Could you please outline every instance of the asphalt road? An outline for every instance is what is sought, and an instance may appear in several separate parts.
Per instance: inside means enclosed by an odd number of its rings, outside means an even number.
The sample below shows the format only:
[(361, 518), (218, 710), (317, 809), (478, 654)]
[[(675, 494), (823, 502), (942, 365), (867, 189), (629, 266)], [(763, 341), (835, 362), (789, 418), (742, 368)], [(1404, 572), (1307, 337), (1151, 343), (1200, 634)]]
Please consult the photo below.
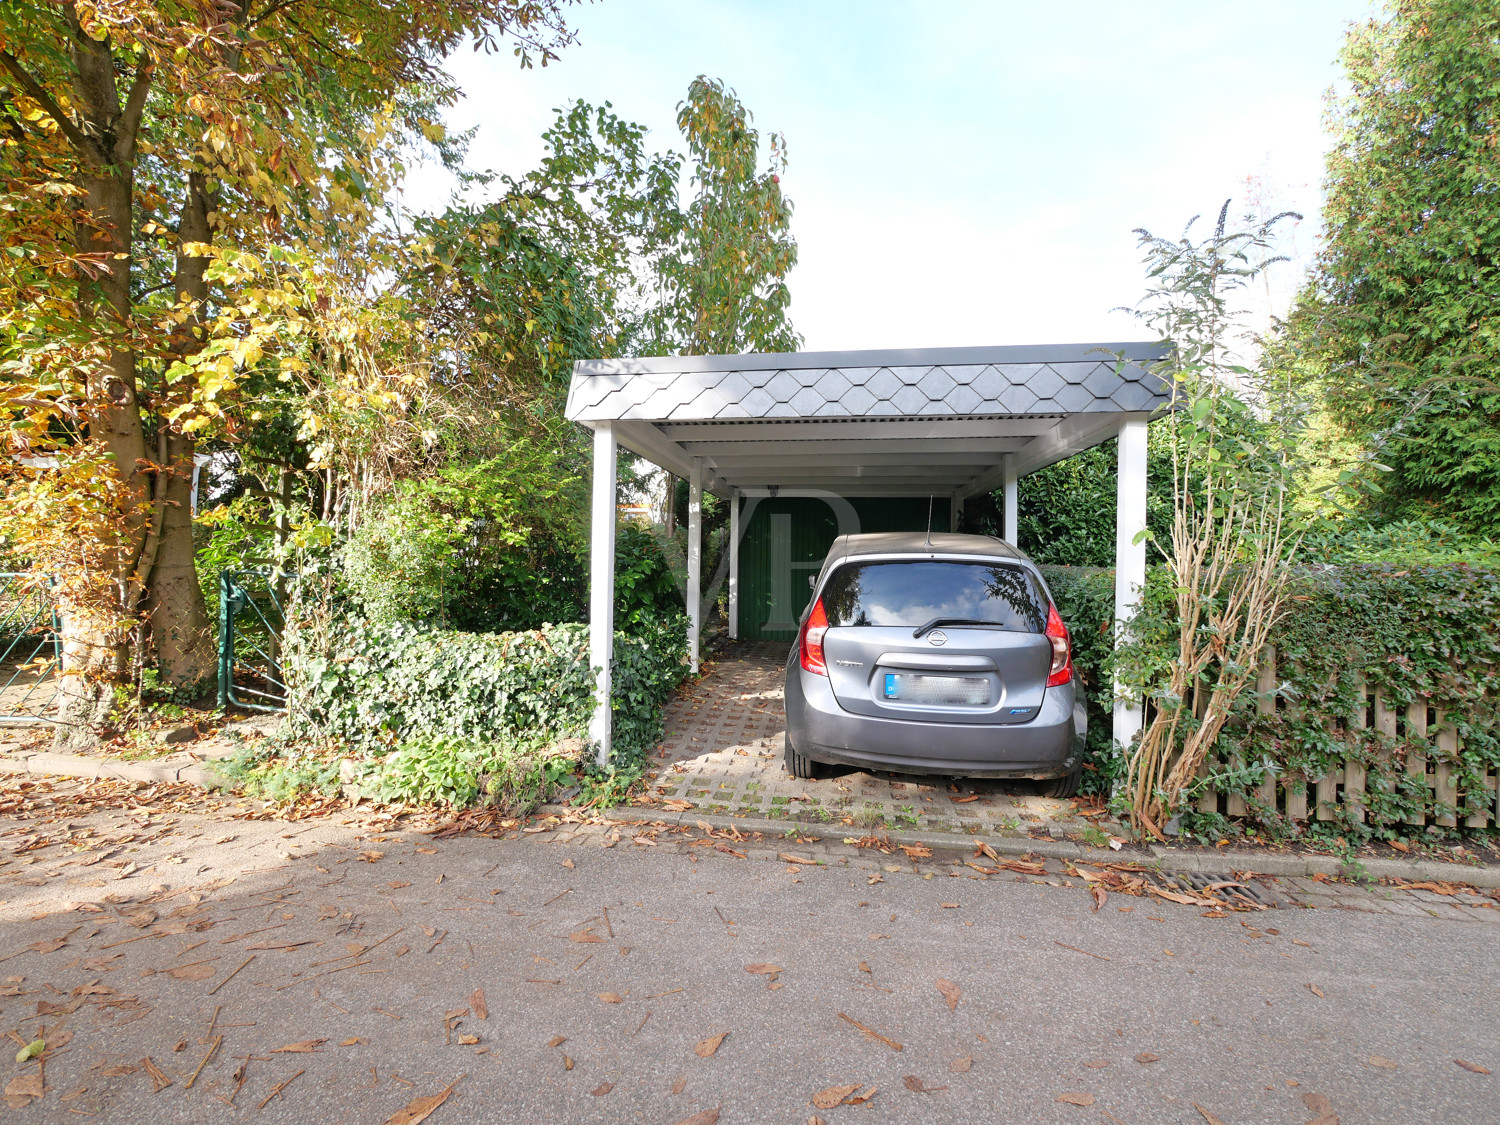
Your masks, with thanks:
[[(772, 844), (739, 857), (664, 835), (657, 846), (602, 846), (599, 835), (429, 839), (407, 831), (375, 841), (367, 824), (327, 820), (308, 825), (94, 813), (51, 823), (0, 819), (0, 1023), (18, 1043), (49, 1036), (42, 1097), (2, 1111), (15, 1122), (298, 1122), (382, 1124), (418, 1098), (450, 1091), (429, 1122), (711, 1122), (828, 1122), (1101, 1122), (1146, 1123), (1493, 1122), (1500, 1120), (1500, 1075), (1466, 1071), (1455, 1058), (1500, 1072), (1500, 924), (1289, 908), (1205, 919), (1197, 908), (1113, 895), (1098, 913), (1084, 890), (950, 875), (968, 869), (866, 853), (792, 871), (775, 851), (812, 855), (812, 846)], [(850, 1085), (876, 1092), (862, 1104), (814, 1108), (817, 1091)], [(72, 850), (87, 836), (124, 841), (117, 852)], [(8, 1047), (0, 1071), (7, 1083), (37, 1070), (13, 1063)], [(190, 1085), (215, 1036), (223, 1042)], [(712, 1054), (694, 1046), (727, 1032)]]

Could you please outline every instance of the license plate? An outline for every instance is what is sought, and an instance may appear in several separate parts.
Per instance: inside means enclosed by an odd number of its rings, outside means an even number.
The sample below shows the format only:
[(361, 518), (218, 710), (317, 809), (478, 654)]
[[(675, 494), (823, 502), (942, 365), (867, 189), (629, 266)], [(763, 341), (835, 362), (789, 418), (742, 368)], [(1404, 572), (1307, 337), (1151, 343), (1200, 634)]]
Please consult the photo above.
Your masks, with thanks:
[(914, 704), (941, 705), (984, 706), (990, 703), (990, 685), (988, 679), (973, 677), (934, 676), (930, 675), (887, 673), (884, 678), (884, 697), (888, 700)]

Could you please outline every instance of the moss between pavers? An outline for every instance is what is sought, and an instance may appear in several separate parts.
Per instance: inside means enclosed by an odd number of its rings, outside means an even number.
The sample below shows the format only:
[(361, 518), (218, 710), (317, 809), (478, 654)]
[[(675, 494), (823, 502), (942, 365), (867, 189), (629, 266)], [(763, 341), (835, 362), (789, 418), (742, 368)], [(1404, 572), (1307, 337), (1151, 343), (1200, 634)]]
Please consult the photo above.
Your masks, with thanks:
[(791, 798), (786, 796), (773, 796), (771, 799), (771, 805), (784, 805), (790, 802)]

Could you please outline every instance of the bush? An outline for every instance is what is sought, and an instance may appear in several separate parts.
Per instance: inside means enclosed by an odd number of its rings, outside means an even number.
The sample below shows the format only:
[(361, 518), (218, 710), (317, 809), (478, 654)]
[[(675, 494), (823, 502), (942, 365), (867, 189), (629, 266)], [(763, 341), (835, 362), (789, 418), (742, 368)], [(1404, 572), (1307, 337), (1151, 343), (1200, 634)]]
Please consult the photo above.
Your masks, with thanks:
[[(470, 743), (522, 744), (585, 737), (592, 706), (593, 677), (588, 664), (587, 625), (548, 625), (533, 631), (496, 634), (461, 633), (402, 622), (377, 623), (363, 618), (335, 616), (326, 606), (304, 608), (287, 636), (285, 661), (291, 698), (289, 720), (294, 733), (344, 744), (381, 749), (410, 740), (452, 739)], [(661, 734), (661, 707), (685, 673), (685, 618), (680, 614), (637, 623), (634, 634), (616, 632), (614, 682), (614, 756), (617, 769), (638, 765)]]
[(1042, 572), (1063, 620), (1070, 630), (1074, 663), (1084, 685), (1088, 724), (1082, 792), (1108, 795), (1123, 772), (1124, 760), (1114, 749), (1112, 728), (1113, 702), (1111, 663), (1113, 648), (1114, 570), (1086, 567), (1041, 566)]

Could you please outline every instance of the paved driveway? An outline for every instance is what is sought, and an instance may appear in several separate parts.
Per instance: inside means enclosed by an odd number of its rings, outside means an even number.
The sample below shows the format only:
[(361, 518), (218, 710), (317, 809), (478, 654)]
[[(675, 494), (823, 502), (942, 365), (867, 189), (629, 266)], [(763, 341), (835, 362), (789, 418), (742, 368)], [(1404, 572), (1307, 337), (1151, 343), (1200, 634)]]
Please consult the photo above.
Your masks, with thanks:
[(666, 715), (666, 735), (652, 761), (658, 795), (685, 801), (706, 812), (797, 822), (839, 823), (868, 830), (901, 828), (931, 832), (963, 832), (980, 837), (1072, 836), (1087, 827), (1074, 802), (1039, 797), (1032, 782), (902, 776), (851, 771), (820, 781), (790, 778), (783, 765), (785, 717), (782, 681), (786, 642), (751, 642), (727, 645), (698, 682), (671, 704)]
[[(915, 860), (832, 844), (740, 841), (610, 824), (570, 825), (508, 839), (430, 837), (386, 819), (341, 813), (293, 824), (256, 818), (256, 806), (194, 799), (192, 809), (139, 807), (141, 793), (96, 811), (70, 802), (79, 786), (57, 785), (0, 813), (0, 1020), (18, 1043), (46, 1038), (44, 1065), (0, 1063), (15, 1122), (223, 1122), (246, 1120), (382, 1124), (418, 1099), (449, 1093), (429, 1121), (444, 1122), (950, 1122), (1300, 1123), (1307, 1122), (1494, 1122), (1498, 1076), (1464, 1068), (1500, 1069), (1499, 911), (1484, 897), (1392, 896), (1330, 886), (1316, 909), (1289, 905), (1299, 889), (1275, 886), (1280, 908), (1204, 918), (1197, 907), (1112, 894), (1099, 911), (1077, 878), (976, 875), (949, 855)], [(815, 1094), (847, 1085), (874, 1092), (862, 1106), (814, 1107)]]

